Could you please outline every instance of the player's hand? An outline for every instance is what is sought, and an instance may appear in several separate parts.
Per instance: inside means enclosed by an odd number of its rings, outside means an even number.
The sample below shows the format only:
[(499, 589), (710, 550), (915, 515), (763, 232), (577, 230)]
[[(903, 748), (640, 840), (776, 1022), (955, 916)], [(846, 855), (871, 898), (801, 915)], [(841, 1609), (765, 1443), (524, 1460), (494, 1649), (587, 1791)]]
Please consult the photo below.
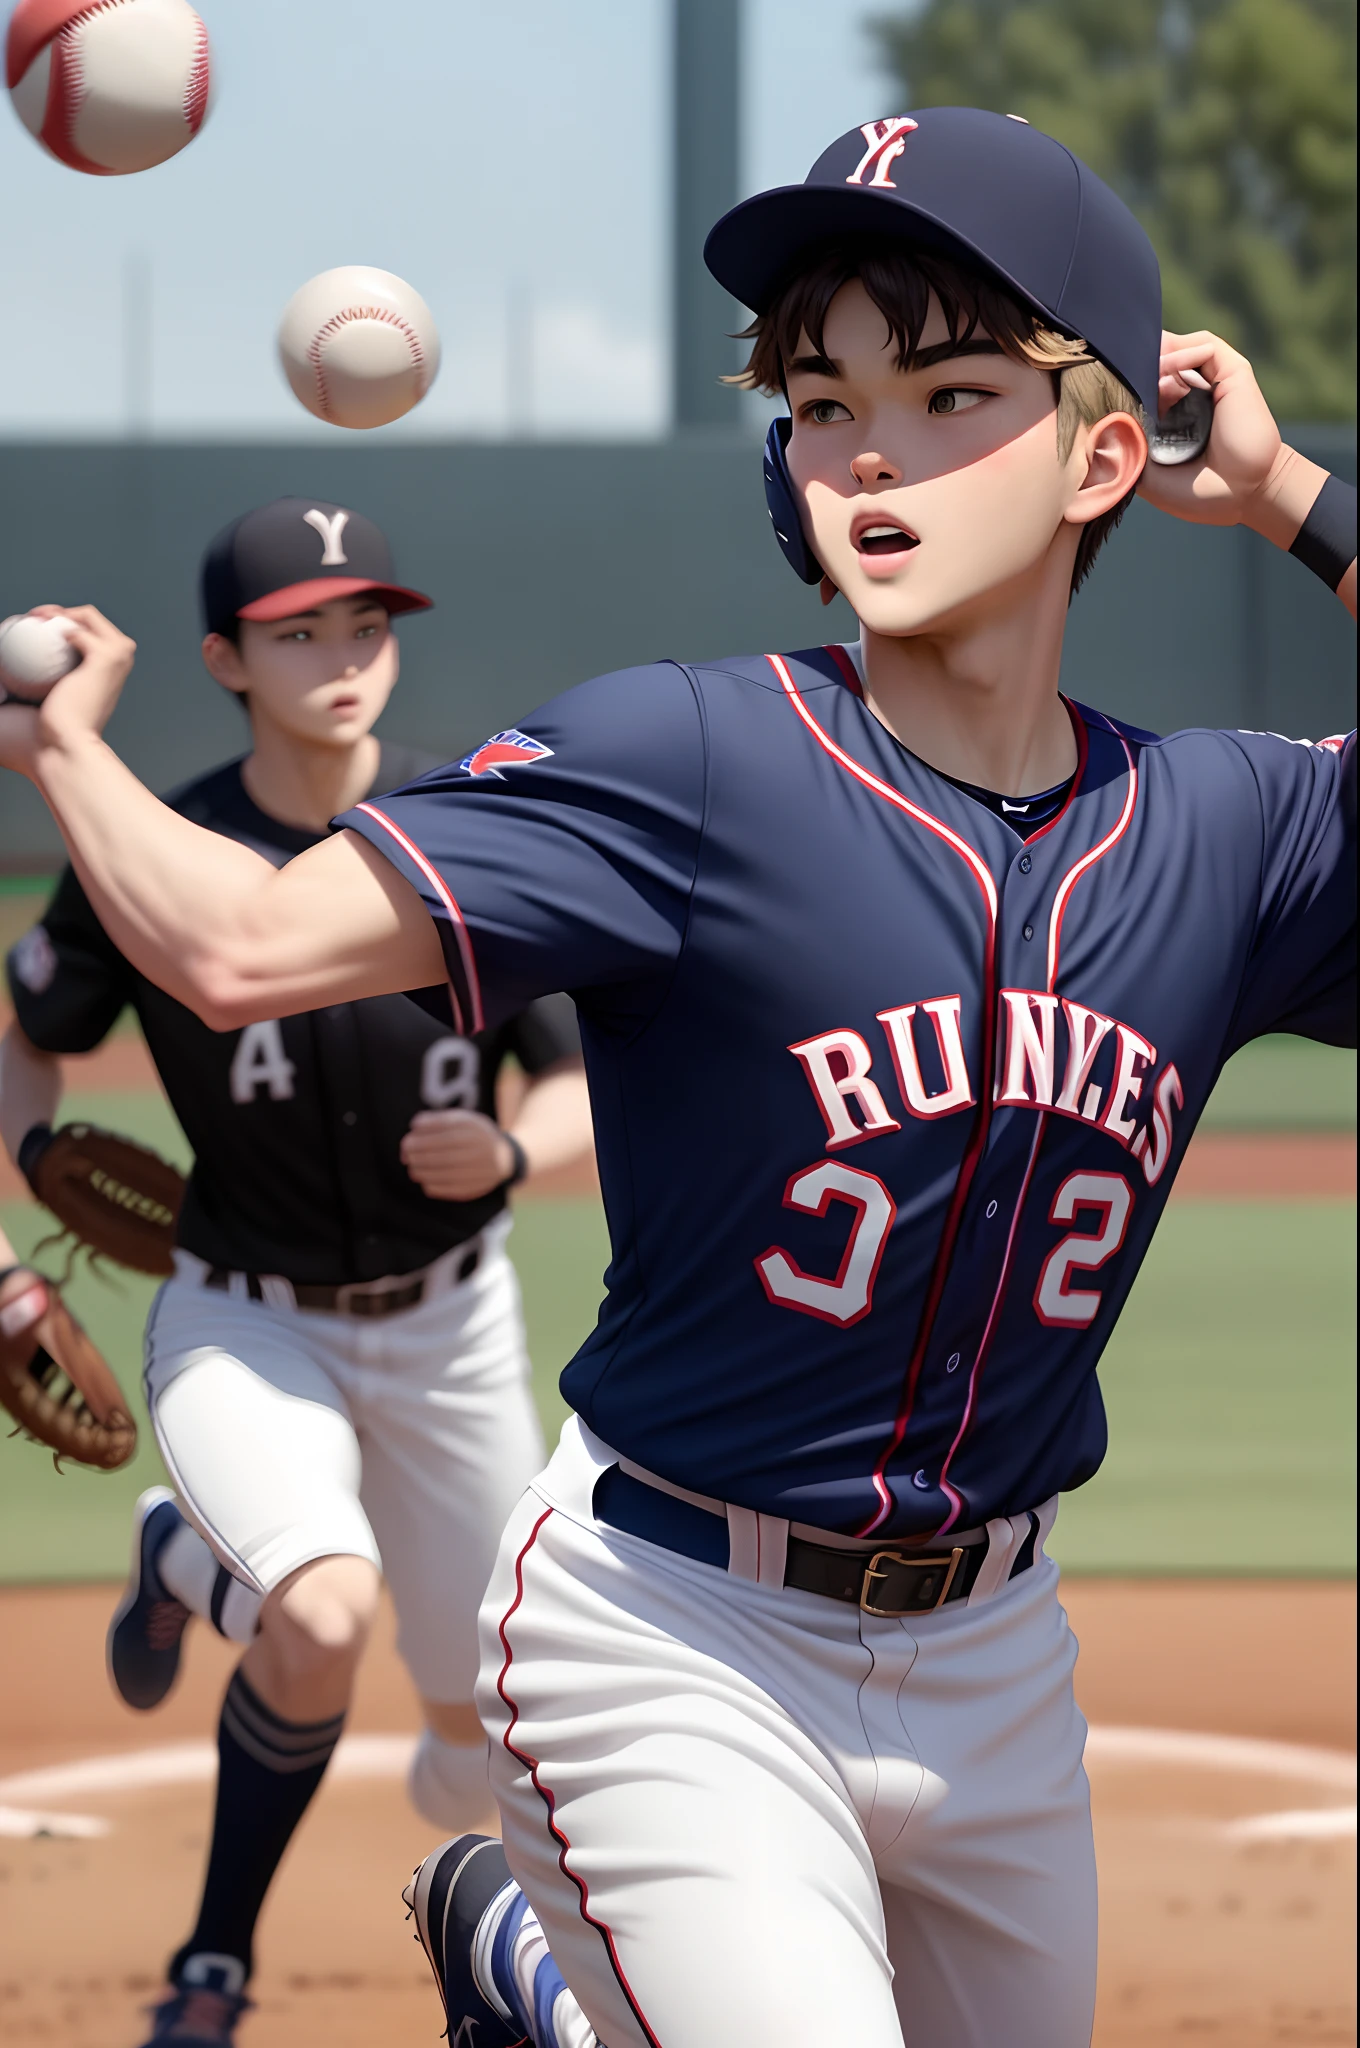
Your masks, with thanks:
[(1206, 331), (1184, 335), (1163, 331), (1159, 389), (1160, 411), (1165, 412), (1192, 388), (1211, 390), (1215, 404), (1210, 440), (1198, 462), (1166, 466), (1148, 462), (1138, 487), (1139, 495), (1163, 511), (1191, 522), (1215, 525), (1256, 524), (1255, 510), (1293, 454), (1284, 444), (1247, 359), (1221, 339)]
[(79, 664), (53, 686), (42, 701), (35, 705), (11, 699), (0, 705), (0, 763), (32, 777), (43, 748), (64, 748), (99, 735), (116, 705), (136, 654), (135, 643), (94, 607), (45, 604), (31, 608), (40, 617), (62, 616), (74, 622), (69, 642), (81, 657)]
[(515, 1155), (499, 1126), (489, 1117), (475, 1111), (452, 1109), (418, 1112), (401, 1142), (400, 1156), (410, 1176), (430, 1198), (465, 1202), (478, 1199), (506, 1182), (515, 1170)]

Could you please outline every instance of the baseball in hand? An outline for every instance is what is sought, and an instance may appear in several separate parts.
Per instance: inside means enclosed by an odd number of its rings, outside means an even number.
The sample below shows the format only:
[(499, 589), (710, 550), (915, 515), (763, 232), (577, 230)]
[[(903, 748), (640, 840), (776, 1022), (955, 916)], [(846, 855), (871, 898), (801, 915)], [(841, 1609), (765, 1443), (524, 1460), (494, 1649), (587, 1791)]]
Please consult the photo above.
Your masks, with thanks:
[(294, 394), (312, 414), (332, 424), (355, 429), (375, 428), (401, 417), (423, 399), (438, 373), (440, 341), (428, 306), (401, 278), (380, 269), (358, 265), (341, 267), (316, 275), (295, 294), (285, 309), (278, 337), (282, 364)]
[(27, 614), (15, 615), (0, 622), (0, 687), (7, 696), (32, 703), (41, 701), (56, 682), (78, 665), (81, 658), (67, 636), (75, 629), (72, 621), (63, 617), (41, 618)]
[(10, 19), (6, 49), (7, 81), (20, 120), (54, 157), (69, 167), (93, 175), (116, 175), (144, 171), (172, 157), (197, 135), (208, 110), (211, 65), (206, 28), (186, 0), (21, 0)]

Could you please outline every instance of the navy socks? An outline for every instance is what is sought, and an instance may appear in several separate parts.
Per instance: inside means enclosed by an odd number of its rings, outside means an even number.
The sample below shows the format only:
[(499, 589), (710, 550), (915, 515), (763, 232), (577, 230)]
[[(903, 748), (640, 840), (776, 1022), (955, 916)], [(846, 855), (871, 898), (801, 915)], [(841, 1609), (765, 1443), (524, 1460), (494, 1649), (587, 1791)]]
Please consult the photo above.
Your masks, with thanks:
[(191, 1955), (239, 1958), (248, 1978), (251, 1969), (253, 1932), (267, 1889), (289, 1841), (321, 1781), (344, 1724), (343, 1713), (322, 1722), (302, 1724), (287, 1721), (265, 1706), (238, 1668), (225, 1694), (218, 1731), (219, 1768), (213, 1836), (197, 1926), (170, 1964), (169, 1978), (175, 1982)]

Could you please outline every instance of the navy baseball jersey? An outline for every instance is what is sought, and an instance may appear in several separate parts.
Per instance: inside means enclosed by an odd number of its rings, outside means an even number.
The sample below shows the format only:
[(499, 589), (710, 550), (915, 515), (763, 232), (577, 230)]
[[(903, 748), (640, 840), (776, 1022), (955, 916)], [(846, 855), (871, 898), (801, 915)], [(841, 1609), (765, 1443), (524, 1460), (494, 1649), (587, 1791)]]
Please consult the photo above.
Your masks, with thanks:
[[(432, 1199), (408, 1175), (397, 1150), (414, 1114), (423, 1108), (462, 1107), (494, 1115), (496, 1073), (511, 1053), (531, 1075), (580, 1049), (570, 1001), (558, 994), (505, 1015), (491, 1032), (456, 1033), (403, 995), (349, 1003), (219, 1034), (133, 969), (107, 936), (75, 875), (66, 871), (41, 921), (10, 951), (9, 980), (18, 1021), (33, 1043), (51, 1053), (81, 1053), (100, 1043), (126, 1005), (135, 1007), (159, 1074), (196, 1157), (179, 1225), (179, 1243), (214, 1266), (285, 1276), (296, 1283), (335, 1285), (415, 1271), (477, 1232), (506, 1205), (503, 1189), (466, 1204)], [(175, 810), (282, 865), (321, 836), (271, 818), (250, 800), (236, 762), (212, 772), (169, 799)], [(430, 757), (384, 743), (375, 789), (389, 789), (429, 765)]]
[(1188, 1140), (1226, 1056), (1252, 1036), (1278, 1029), (1354, 1044), (1354, 746), (1212, 730), (1159, 739), (1072, 704), (1079, 771), (1063, 809), (1028, 839), (896, 742), (866, 707), (846, 649), (686, 666), (665, 663), (592, 680), (452, 766), (344, 816), (419, 889), (439, 926), (462, 1028), (477, 1031), (552, 988), (571, 991), (581, 1020), (613, 1257), (598, 1326), (563, 1374), (563, 1394), (608, 1444), (674, 1483), (757, 1510), (843, 1532), (917, 1534), (1020, 1511), (1087, 1480), (1102, 1462), (1107, 1432), (1095, 1368), (1154, 1231)]

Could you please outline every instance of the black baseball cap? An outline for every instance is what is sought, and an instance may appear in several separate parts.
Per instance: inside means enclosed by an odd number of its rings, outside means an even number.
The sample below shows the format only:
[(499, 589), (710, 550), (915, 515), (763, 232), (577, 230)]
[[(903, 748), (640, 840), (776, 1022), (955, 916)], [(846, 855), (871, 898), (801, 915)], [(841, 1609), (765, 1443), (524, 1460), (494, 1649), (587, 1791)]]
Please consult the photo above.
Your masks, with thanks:
[(238, 619), (267, 622), (302, 612), (336, 599), (372, 591), (393, 614), (431, 608), (433, 600), (394, 581), (390, 546), (380, 529), (362, 514), (328, 501), (304, 497), (279, 499), (244, 514), (216, 536), (205, 555), (201, 572), (201, 599), (206, 631), (222, 633)]
[(757, 313), (767, 310), (792, 272), (825, 247), (852, 236), (879, 235), (984, 267), (1058, 331), (1084, 340), (1139, 398), (1150, 420), (1157, 420), (1161, 319), (1161, 273), (1151, 241), (1127, 206), (1071, 150), (1017, 117), (964, 107), (937, 107), (866, 123), (842, 136), (817, 159), (803, 184), (772, 189), (744, 201), (717, 222), (703, 253), (710, 271), (733, 296)]

